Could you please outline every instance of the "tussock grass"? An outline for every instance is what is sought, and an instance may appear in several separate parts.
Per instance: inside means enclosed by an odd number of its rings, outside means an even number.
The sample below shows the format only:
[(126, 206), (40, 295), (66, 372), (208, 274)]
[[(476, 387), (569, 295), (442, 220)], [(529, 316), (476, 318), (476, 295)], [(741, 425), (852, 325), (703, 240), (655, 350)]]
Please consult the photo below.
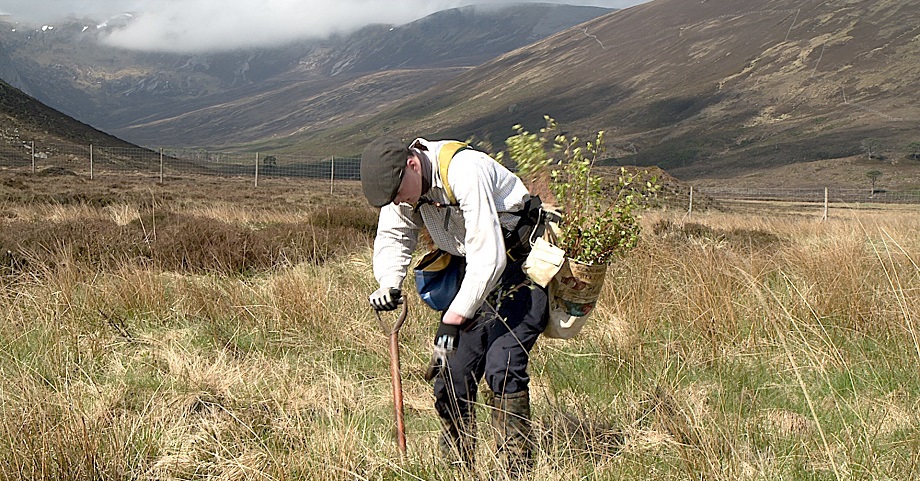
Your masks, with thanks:
[(233, 211), (221, 217), (159, 209), (143, 213), (134, 206), (53, 207), (44, 215), (32, 219), (8, 221), (0, 233), (0, 251), (4, 252), (2, 270), (10, 272), (54, 269), (64, 265), (75, 265), (90, 269), (111, 270), (127, 263), (179, 272), (232, 274), (266, 270), (302, 262), (323, 262), (330, 257), (353, 250), (357, 245), (366, 245), (375, 228), (375, 216), (366, 208), (338, 207), (321, 209), (293, 220), (280, 217), (249, 224), (245, 223)]
[[(4, 254), (0, 294), (0, 479), (468, 479), (472, 474), (453, 471), (438, 460), (436, 420), (428, 384), (421, 378), (437, 318), (410, 297), (410, 318), (400, 335), (410, 454), (401, 460), (395, 448), (386, 340), (365, 301), (374, 284), (369, 268), (373, 212), (356, 206), (287, 205), (257, 213), (231, 204), (146, 205), (130, 203), (100, 205), (4, 204), (0, 221)], [(531, 371), (537, 449), (534, 479), (915, 479), (920, 477), (920, 321), (919, 216), (856, 211), (825, 223), (800, 218), (720, 214), (684, 219), (662, 211), (647, 214), (641, 247), (611, 267), (600, 307), (578, 339), (567, 341), (543, 340), (535, 348)], [(479, 413), (478, 476), (505, 479), (495, 468), (485, 395)]]

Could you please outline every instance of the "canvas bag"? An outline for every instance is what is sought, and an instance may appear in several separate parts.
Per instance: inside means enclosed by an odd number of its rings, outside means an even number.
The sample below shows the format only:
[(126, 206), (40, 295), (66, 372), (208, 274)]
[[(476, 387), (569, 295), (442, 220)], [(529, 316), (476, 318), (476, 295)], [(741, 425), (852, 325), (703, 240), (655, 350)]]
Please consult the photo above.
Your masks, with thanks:
[[(543, 206), (541, 213), (541, 220), (546, 225), (542, 236), (530, 239), (531, 250), (524, 262), (522, 268), (526, 275), (534, 282), (544, 288), (548, 287), (552, 279), (560, 270), (566, 258), (564, 250), (554, 244), (557, 223), (550, 219), (561, 219), (559, 212), (548, 206)], [(535, 234), (538, 229), (533, 229)]]
[(589, 265), (578, 262), (567, 257), (562, 267), (550, 283), (549, 290), (549, 321), (543, 334), (547, 337), (561, 339), (569, 339), (577, 335), (584, 326), (596, 307), (605, 279), (607, 267), (605, 264)]
[(570, 339), (579, 333), (593, 312), (599, 297), (606, 275), (606, 265), (586, 265), (566, 256), (564, 250), (554, 244), (558, 231), (558, 223), (563, 217), (559, 211), (546, 206), (544, 215), (545, 229), (543, 236), (533, 240), (531, 253), (524, 262), (524, 270), (535, 283), (548, 288), (549, 300), (549, 320), (543, 335), (550, 338)]

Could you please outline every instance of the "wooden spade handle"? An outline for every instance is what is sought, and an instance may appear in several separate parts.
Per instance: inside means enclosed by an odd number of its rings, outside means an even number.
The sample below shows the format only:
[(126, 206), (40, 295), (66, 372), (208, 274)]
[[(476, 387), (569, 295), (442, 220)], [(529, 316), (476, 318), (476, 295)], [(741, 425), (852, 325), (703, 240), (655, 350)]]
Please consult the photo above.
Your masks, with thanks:
[(406, 441), (404, 417), (404, 406), (402, 385), (401, 380), (398, 337), (399, 331), (406, 319), (408, 311), (407, 307), (407, 303), (404, 299), (402, 311), (396, 323), (391, 327), (386, 324), (377, 312), (377, 318), (383, 329), (389, 336), (390, 368), (392, 383), (398, 447), (401, 455), (405, 456), (406, 452)]

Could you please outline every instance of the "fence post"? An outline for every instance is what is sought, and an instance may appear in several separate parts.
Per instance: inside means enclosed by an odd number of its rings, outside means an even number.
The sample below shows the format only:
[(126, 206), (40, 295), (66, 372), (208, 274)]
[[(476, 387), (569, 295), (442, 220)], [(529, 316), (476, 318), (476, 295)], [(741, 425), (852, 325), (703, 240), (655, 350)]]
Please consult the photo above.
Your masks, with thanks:
[(330, 194), (333, 194), (334, 190), (335, 167), (334, 154), (331, 158), (331, 164), (330, 185)]
[(693, 186), (690, 186), (689, 202), (688, 215), (687, 213), (688, 218), (692, 217), (693, 207), (693, 195), (694, 191), (693, 190)]
[(94, 155), (93, 146), (91, 143), (89, 146), (89, 152), (90, 174), (90, 180), (94, 180)]
[(30, 141), (31, 163), (31, 173), (35, 175), (36, 169), (35, 160), (35, 156), (34, 141)]
[(824, 192), (824, 212), (823, 216), (822, 221), (826, 221), (828, 218), (828, 210), (829, 204), (828, 200), (829, 196), (828, 193), (828, 189), (829, 188), (825, 187)]
[(257, 151), (255, 159), (255, 185), (256, 189), (258, 187), (259, 175), (259, 165), (260, 161), (259, 156), (260, 155)]
[(159, 178), (160, 184), (164, 184), (164, 160), (163, 149), (162, 146), (159, 150)]

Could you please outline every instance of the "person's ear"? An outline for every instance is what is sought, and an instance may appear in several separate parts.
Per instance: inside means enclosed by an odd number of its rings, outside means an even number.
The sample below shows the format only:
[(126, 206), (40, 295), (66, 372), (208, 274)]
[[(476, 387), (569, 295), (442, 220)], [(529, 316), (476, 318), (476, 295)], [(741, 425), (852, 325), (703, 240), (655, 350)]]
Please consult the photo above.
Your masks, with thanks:
[(411, 154), (407, 159), (407, 168), (410, 168), (415, 171), (419, 171), (420, 169), (420, 162), (415, 154)]

